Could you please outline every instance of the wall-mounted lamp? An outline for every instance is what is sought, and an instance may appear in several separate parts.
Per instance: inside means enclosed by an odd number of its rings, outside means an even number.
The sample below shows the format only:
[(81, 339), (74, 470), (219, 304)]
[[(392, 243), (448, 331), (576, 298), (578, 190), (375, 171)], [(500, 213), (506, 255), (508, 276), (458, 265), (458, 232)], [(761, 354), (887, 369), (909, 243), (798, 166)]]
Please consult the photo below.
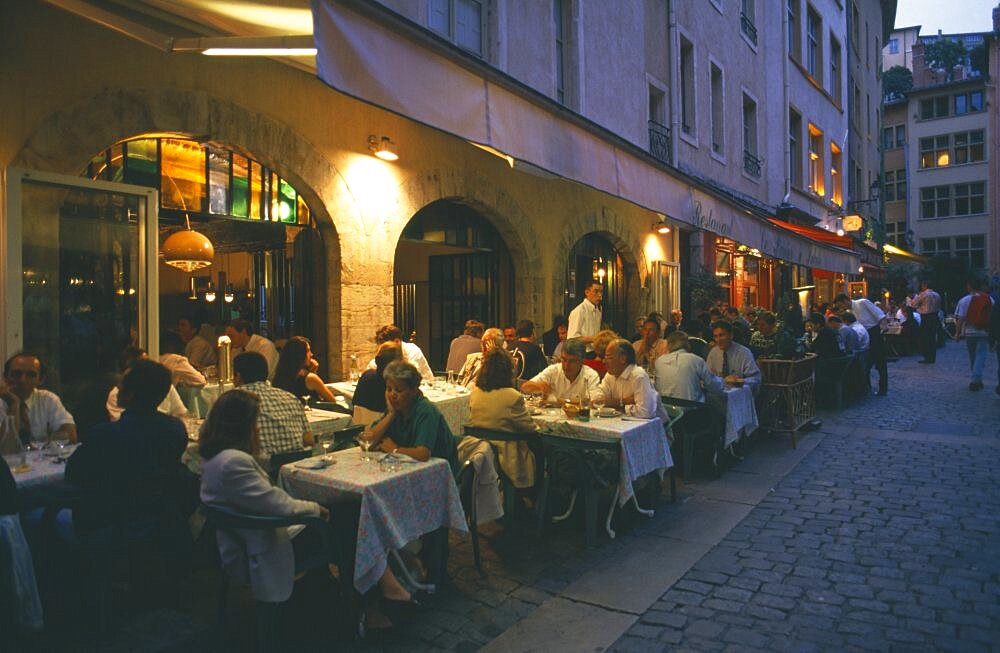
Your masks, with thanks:
[(864, 272), (864, 268), (863, 265), (861, 266), (859, 266), (858, 271), (859, 274), (861, 274)]
[(398, 160), (399, 157), (395, 150), (391, 139), (387, 136), (378, 137), (374, 135), (370, 135), (368, 140), (369, 148), (373, 155), (385, 161), (392, 162)]
[(671, 230), (668, 224), (664, 220), (660, 220), (650, 225), (653, 232), (663, 235), (670, 233)]
[(214, 302), (216, 299), (216, 293), (213, 286), (211, 282), (209, 282), (205, 294), (205, 300), (210, 303)]

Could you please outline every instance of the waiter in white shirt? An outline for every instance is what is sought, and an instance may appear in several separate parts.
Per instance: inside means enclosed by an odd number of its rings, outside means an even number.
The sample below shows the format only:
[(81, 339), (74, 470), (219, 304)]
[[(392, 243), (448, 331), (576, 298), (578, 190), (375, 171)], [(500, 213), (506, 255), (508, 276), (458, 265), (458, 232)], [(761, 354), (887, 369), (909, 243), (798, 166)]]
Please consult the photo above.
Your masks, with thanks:
[[(600, 306), (603, 296), (603, 285), (597, 281), (593, 281), (584, 289), (585, 299), (569, 314), (567, 339), (579, 338), (590, 348), (595, 337), (601, 328), (602, 320), (602, 311)], [(604, 352), (598, 352), (599, 356)]]

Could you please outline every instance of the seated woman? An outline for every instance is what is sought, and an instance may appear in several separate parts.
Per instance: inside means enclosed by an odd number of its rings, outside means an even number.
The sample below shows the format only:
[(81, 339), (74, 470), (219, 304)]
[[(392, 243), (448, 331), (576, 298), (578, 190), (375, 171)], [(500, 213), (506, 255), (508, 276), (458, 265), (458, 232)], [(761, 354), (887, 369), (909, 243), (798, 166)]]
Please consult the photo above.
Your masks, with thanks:
[(380, 344), (375, 355), (376, 368), (366, 370), (361, 376), (358, 382), (353, 399), (353, 411), (352, 424), (361, 424), (367, 428), (386, 411), (386, 387), (383, 375), (386, 367), (394, 361), (403, 359), (402, 349), (392, 341)]
[[(306, 515), (329, 519), (329, 511), (318, 503), (294, 499), (283, 490), (272, 485), (266, 473), (255, 460), (260, 448), (257, 425), (260, 409), (258, 396), (242, 390), (233, 390), (223, 394), (215, 403), (201, 432), (199, 450), (203, 460), (200, 496), (206, 505), (258, 516), (286, 517), (296, 515)], [(282, 528), (269, 531), (242, 531), (251, 560), (243, 559), (243, 548), (226, 533), (217, 532), (220, 559), (227, 574), (250, 584), (254, 596), (258, 601), (283, 602), (289, 598), (293, 589), (296, 551), (310, 546), (309, 537), (295, 537), (299, 531)], [(392, 601), (409, 602), (411, 597), (388, 568), (378, 583), (382, 596)]]
[(606, 329), (598, 332), (592, 344), (593, 350), (596, 355), (594, 358), (584, 360), (584, 365), (593, 368), (598, 374), (600, 379), (603, 379), (607, 371), (603, 354), (609, 343), (619, 337), (617, 333), (610, 329)]
[[(470, 411), (469, 426), (506, 432), (519, 433), (534, 431), (535, 427), (527, 410), (521, 393), (513, 386), (513, 363), (509, 354), (502, 350), (493, 350), (485, 355), (483, 364), (470, 396)], [(533, 487), (535, 480), (535, 457), (525, 442), (495, 441), (499, 456), (499, 464), (516, 488)]]
[(300, 398), (310, 396), (322, 401), (335, 402), (337, 397), (325, 384), (322, 378), (316, 373), (319, 367), (318, 362), (312, 357), (310, 340), (301, 336), (292, 336), (285, 344), (280, 353), (279, 358), (271, 384), (277, 388), (285, 390)]
[(404, 454), (419, 461), (426, 461), (431, 457), (444, 458), (451, 466), (453, 473), (458, 471), (456, 444), (446, 421), (438, 409), (423, 396), (420, 389), (421, 375), (413, 365), (403, 361), (394, 361), (387, 366), (383, 375), (386, 385), (386, 399), (387, 409), (385, 415), (372, 425), (370, 434), (371, 442), (383, 451)]

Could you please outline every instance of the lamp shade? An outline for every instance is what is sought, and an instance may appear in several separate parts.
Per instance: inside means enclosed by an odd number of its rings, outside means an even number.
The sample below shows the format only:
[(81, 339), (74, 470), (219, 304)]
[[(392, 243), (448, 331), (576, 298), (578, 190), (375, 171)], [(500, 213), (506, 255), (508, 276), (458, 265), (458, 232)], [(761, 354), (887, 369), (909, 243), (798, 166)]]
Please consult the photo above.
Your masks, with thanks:
[(214, 258), (214, 248), (210, 240), (202, 234), (189, 228), (184, 228), (169, 235), (162, 244), (161, 253), (165, 263), (186, 272), (192, 272), (210, 266)]

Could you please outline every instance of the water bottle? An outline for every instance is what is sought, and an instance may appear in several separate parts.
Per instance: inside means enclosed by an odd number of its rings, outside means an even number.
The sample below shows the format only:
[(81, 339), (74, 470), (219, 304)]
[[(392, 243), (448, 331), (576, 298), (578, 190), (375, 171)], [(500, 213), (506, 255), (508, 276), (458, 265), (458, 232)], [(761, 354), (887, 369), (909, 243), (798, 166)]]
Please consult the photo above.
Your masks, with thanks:
[(584, 394), (579, 400), (579, 405), (580, 409), (578, 414), (578, 418), (580, 421), (587, 422), (590, 420), (590, 401), (588, 395)]

